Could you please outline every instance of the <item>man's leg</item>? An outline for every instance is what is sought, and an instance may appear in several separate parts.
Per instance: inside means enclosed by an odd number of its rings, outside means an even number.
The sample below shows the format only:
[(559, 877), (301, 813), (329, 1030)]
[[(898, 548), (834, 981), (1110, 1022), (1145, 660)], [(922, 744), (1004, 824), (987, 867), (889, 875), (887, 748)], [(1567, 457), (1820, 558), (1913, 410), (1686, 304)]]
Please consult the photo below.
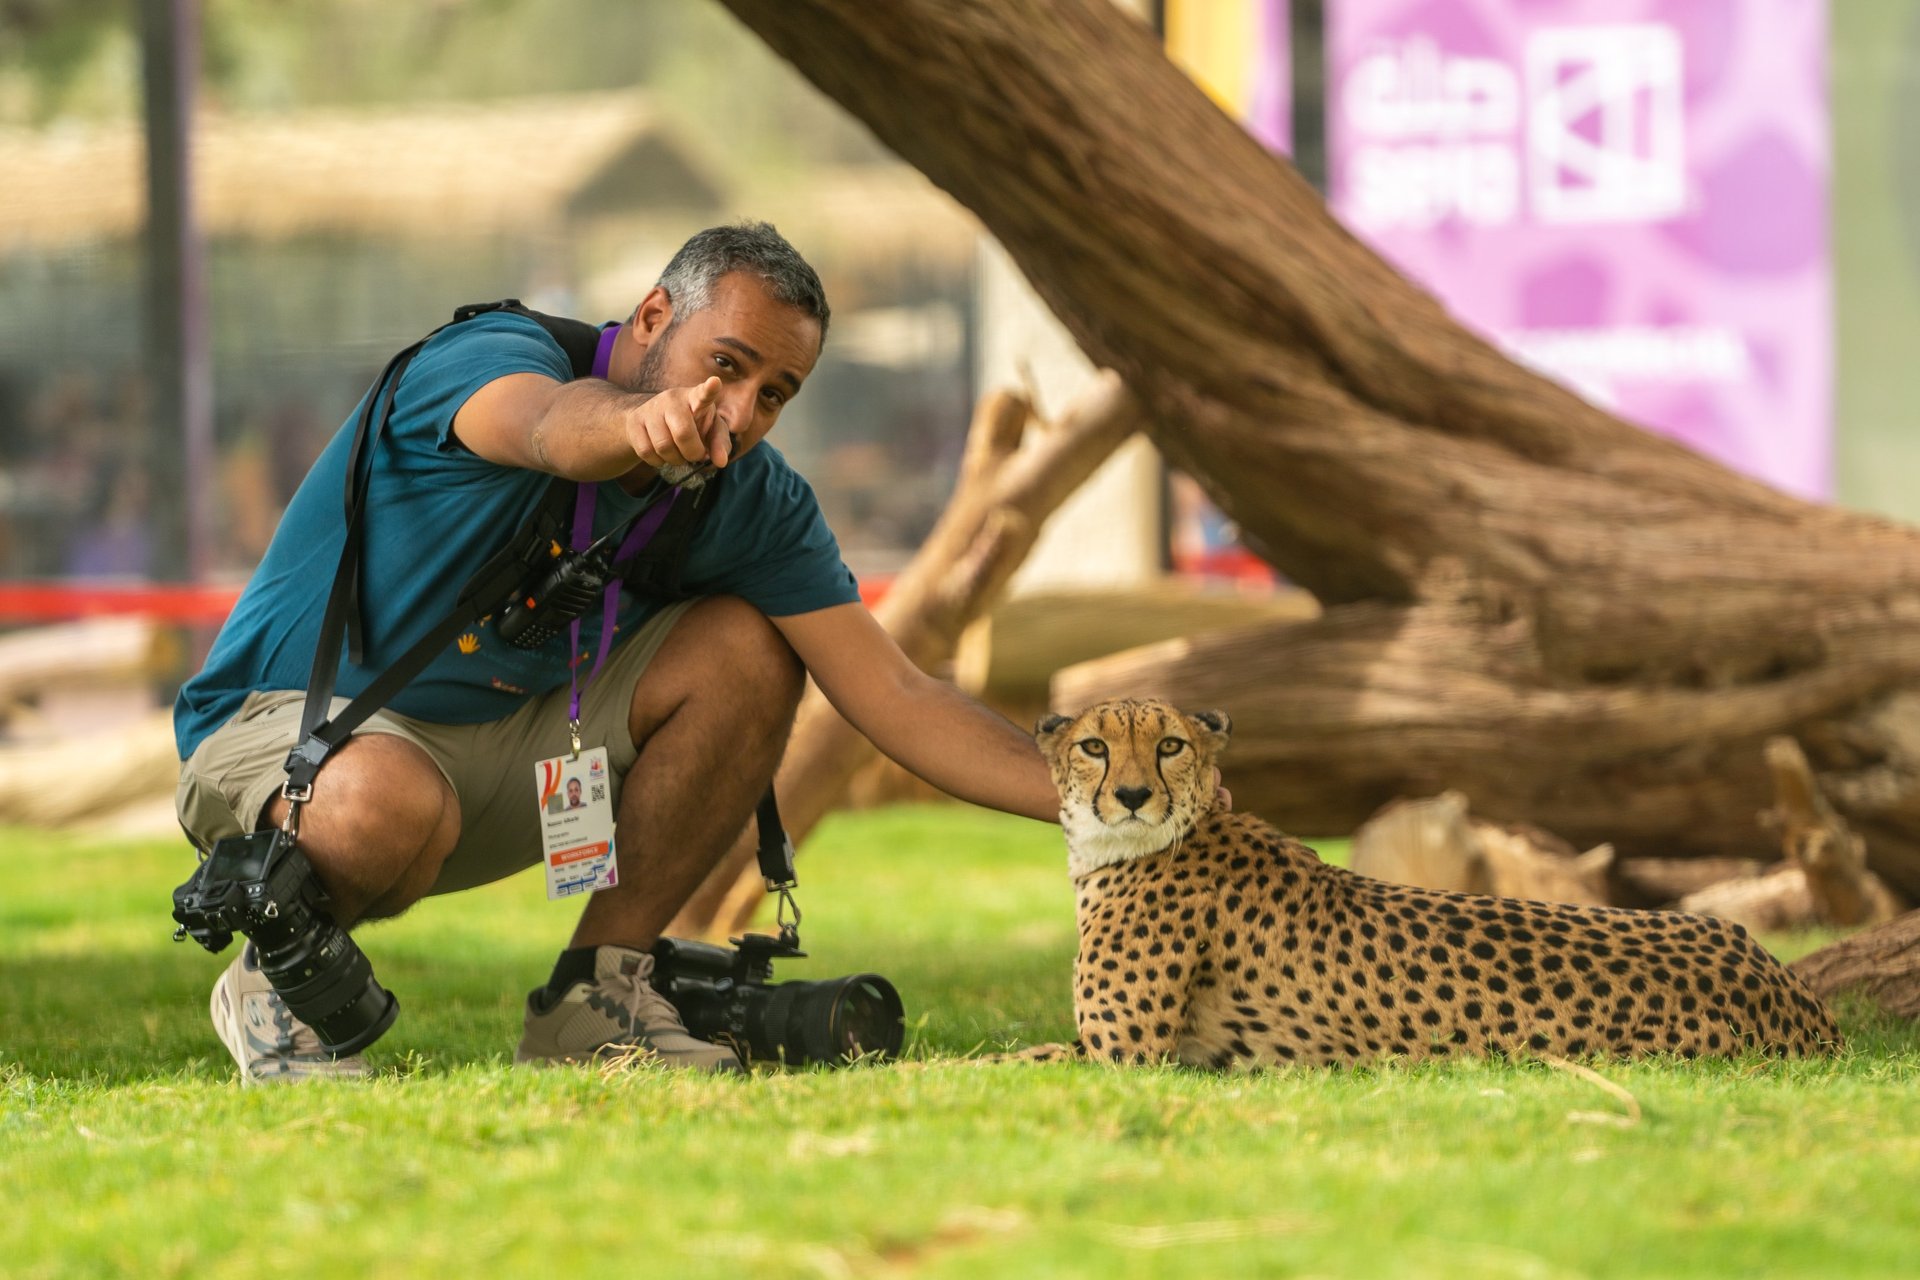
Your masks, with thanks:
[(548, 986), (532, 993), (519, 1061), (587, 1057), (627, 1043), (652, 1048), (665, 1060), (718, 1069), (736, 1066), (731, 1054), (688, 1037), (674, 1010), (650, 989), (651, 945), (745, 826), (779, 762), (804, 683), (804, 670), (777, 630), (759, 611), (737, 599), (717, 598), (698, 603), (679, 620), (634, 686), (627, 726), (639, 755), (624, 779), (618, 814), (619, 885), (593, 894)]
[(717, 598), (696, 604), (677, 624), (635, 687), (628, 728), (640, 755), (624, 782), (618, 817), (621, 884), (592, 895), (572, 939), (575, 948), (606, 944), (649, 948), (741, 832), (769, 784), (783, 752), (804, 683), (804, 670), (778, 630), (753, 607), (735, 598)]

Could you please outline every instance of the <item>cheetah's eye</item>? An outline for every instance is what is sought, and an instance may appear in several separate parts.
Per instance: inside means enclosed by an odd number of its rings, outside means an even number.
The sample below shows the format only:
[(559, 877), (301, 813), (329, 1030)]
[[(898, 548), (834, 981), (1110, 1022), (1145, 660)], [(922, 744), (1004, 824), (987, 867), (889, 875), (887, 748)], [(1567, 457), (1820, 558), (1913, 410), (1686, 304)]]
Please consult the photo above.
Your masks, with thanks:
[(1083, 740), (1077, 744), (1087, 755), (1097, 758), (1104, 758), (1107, 754), (1107, 743), (1095, 737)]
[(1160, 741), (1158, 748), (1158, 754), (1163, 758), (1171, 757), (1177, 755), (1186, 747), (1187, 743), (1181, 739), (1169, 737)]

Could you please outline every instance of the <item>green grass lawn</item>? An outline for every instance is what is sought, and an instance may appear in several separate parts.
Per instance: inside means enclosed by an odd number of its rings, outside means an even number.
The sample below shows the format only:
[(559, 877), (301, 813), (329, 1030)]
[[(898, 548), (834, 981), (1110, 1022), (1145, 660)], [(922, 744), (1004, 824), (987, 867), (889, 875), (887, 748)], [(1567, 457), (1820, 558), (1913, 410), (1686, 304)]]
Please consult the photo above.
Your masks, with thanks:
[(660, 1072), (522, 1071), (509, 1067), (525, 989), (543, 979), (576, 908), (546, 902), (537, 875), (437, 902), (359, 935), (404, 1012), (372, 1053), (375, 1081), (242, 1091), (206, 1020), (207, 989), (225, 960), (169, 941), (168, 896), (192, 859), (183, 843), (112, 846), (21, 832), (0, 835), (0, 1276), (413, 1276), (442, 1274), (576, 1276), (1622, 1276), (1920, 1275), (1920, 1032), (1847, 1009), (1851, 1050), (1836, 1061), (1605, 1065), (1639, 1110), (1582, 1077), (1530, 1062), (1240, 1074), (961, 1062), (962, 1054), (1071, 1035), (1072, 902), (1057, 830), (956, 807), (841, 817), (819, 831), (801, 865), (809, 958), (781, 975), (812, 978), (869, 968), (892, 977), (908, 1004), (909, 1060), (900, 1066), (697, 1081)]

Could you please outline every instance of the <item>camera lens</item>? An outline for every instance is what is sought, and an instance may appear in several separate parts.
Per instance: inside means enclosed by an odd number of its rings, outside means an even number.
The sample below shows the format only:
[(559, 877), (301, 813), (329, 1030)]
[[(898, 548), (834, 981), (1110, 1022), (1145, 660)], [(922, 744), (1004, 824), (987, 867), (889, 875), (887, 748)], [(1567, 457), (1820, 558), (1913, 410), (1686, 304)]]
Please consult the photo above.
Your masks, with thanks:
[(876, 1053), (887, 1058), (897, 1057), (904, 1042), (903, 1008), (897, 992), (884, 978), (869, 974), (843, 979), (833, 1011), (831, 1036), (843, 1055), (850, 1057), (865, 1053)]
[(797, 1065), (820, 1062), (837, 1063), (868, 1054), (886, 1058), (897, 1057), (904, 1043), (903, 1007), (895, 987), (878, 974), (861, 974), (828, 981), (786, 983), (762, 990), (764, 994), (749, 1034), (757, 1055)]
[(261, 970), (295, 1016), (313, 1028), (325, 1049), (339, 1057), (353, 1054), (373, 1043), (390, 1027), (398, 1015), (398, 999), (378, 984), (366, 955), (343, 930), (331, 922), (314, 920), (306, 931), (287, 940), (285, 946), (271, 949), (256, 939)]

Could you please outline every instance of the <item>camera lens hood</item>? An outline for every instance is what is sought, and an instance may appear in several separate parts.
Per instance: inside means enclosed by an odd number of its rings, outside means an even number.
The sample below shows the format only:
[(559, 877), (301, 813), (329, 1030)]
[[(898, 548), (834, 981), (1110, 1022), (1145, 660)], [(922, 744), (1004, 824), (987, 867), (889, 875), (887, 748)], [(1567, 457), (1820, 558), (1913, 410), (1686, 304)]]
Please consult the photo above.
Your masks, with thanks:
[(815, 982), (790, 982), (766, 989), (766, 997), (752, 1028), (755, 1047), (773, 1050), (764, 1056), (793, 1065), (816, 1063), (842, 1063), (862, 1057), (897, 1058), (904, 1042), (903, 1006), (896, 988), (880, 974), (865, 973)]

